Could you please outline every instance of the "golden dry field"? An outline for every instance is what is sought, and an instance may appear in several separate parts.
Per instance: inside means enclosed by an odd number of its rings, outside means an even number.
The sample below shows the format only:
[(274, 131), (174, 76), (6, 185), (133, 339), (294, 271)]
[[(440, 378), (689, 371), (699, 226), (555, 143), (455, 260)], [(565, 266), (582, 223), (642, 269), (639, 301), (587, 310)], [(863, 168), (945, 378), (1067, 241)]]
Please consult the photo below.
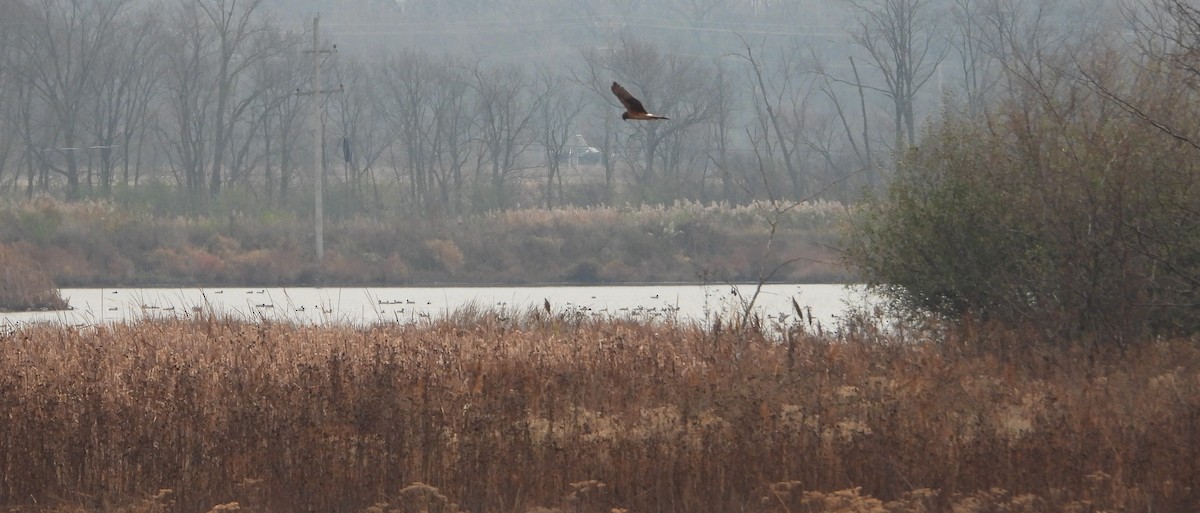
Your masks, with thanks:
[(1200, 504), (1200, 348), (1195, 340), (1151, 341), (1123, 351), (1059, 345), (1022, 333), (976, 325), (896, 336), (861, 328), (839, 336), (812, 333), (802, 325), (703, 326), (577, 319), (538, 310), (504, 319), (494, 313), (466, 311), (418, 326), (320, 327), (246, 323), (213, 318), (116, 325), (92, 329), (26, 326), (0, 334), (0, 512), (303, 512), (510, 513), (1091, 512), (1186, 512)]

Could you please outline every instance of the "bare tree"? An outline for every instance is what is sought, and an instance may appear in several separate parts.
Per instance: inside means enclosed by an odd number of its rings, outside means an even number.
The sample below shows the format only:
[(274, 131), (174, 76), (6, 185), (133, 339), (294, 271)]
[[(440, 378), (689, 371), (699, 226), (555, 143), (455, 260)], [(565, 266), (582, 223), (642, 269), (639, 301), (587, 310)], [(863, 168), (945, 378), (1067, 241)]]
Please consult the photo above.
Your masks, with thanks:
[(965, 0), (955, 0), (951, 12), (951, 18), (954, 24), (950, 32), (950, 44), (955, 50), (957, 55), (961, 82), (961, 89), (970, 115), (975, 116), (982, 114), (988, 94), (994, 88), (997, 78), (993, 72), (995, 58), (987, 53), (983, 39), (983, 28), (980, 24), (985, 19), (987, 6), (979, 1)]
[[(163, 35), (155, 30), (157, 19), (151, 13), (142, 13), (139, 17), (123, 20), (117, 26), (119, 30), (113, 45), (108, 48), (104, 57), (108, 65), (99, 71), (89, 83), (89, 90), (94, 99), (90, 118), (91, 140), (99, 157), (99, 179), (102, 196), (110, 196), (116, 176), (116, 167), (120, 162), (124, 170), (122, 182), (128, 184), (130, 147), (140, 133), (144, 138), (146, 125), (149, 121), (148, 110), (156, 92), (160, 55), (155, 44)], [(91, 184), (91, 172), (89, 171), (89, 187)]]
[[(275, 196), (274, 186), (279, 186), (280, 197), (286, 197), (286, 185), (293, 177), (291, 166), (301, 136), (303, 123), (299, 121), (304, 111), (301, 98), (296, 92), (307, 84), (311, 76), (311, 55), (301, 51), (306, 38), (303, 34), (263, 30), (247, 44), (252, 48), (248, 51), (262, 55), (251, 63), (240, 83), (241, 97), (231, 111), (229, 164), (225, 179), (226, 183), (251, 187), (255, 169), (262, 168), (268, 199)], [(280, 162), (279, 180), (276, 180), (273, 164), (276, 159)]]
[[(16, 73), (16, 68), (21, 62), (21, 54), (17, 47), (21, 38), (28, 37), (25, 33), (34, 16), (33, 9), (22, 1), (0, 3), (0, 18), (4, 19), (4, 30), (0, 30), (0, 88), (8, 93), (0, 97), (0, 187), (4, 186), (6, 172), (11, 165), (18, 165), (21, 160), (17, 146), (21, 140), (21, 110), (28, 107), (28, 102), (24, 101), (28, 87), (21, 76)], [(13, 180), (18, 179), (18, 174), (13, 172)]]
[[(255, 163), (264, 163), (270, 170), (270, 150), (255, 152), (256, 142), (269, 146), (271, 129), (262, 125), (276, 122), (290, 131), (297, 115), (293, 94), (302, 75), (298, 45), (303, 36), (276, 31), (260, 20), (256, 12), (262, 0), (208, 0), (193, 2), (189, 0), (178, 3), (172, 12), (170, 24), (174, 36), (164, 44), (166, 119), (158, 134), (169, 152), (177, 180), (184, 188), (194, 207), (200, 207), (228, 182), (247, 181)], [(288, 178), (281, 176), (279, 181), (268, 180), (268, 190), (286, 190)], [(281, 164), (281, 174), (290, 171), (289, 151)], [(294, 139), (293, 132), (281, 132), (284, 142)], [(291, 150), (286, 144), (276, 148)], [(263, 140), (257, 137), (264, 130)]]
[[(1094, 35), (1089, 33), (1084, 22), (1085, 13), (1066, 11), (1058, 0), (987, 0), (980, 5), (974, 20), (979, 28), (978, 35), (982, 51), (999, 66), (1002, 87), (998, 95), (1013, 98), (1025, 98), (1027, 91), (1034, 90), (1045, 99), (1052, 95), (1053, 90), (1069, 78), (1063, 72), (1072, 67), (1071, 56), (1082, 53)], [(1076, 23), (1065, 23), (1069, 18)]]
[(162, 153), (149, 148), (149, 133), (158, 115), (156, 110), (162, 91), (162, 78), (166, 57), (159, 42), (165, 36), (160, 27), (163, 17), (151, 11), (143, 14), (138, 26), (145, 33), (133, 39), (126, 46), (136, 48), (137, 53), (129, 60), (141, 63), (127, 70), (125, 101), (121, 104), (124, 112), (120, 117), (124, 118), (117, 143), (122, 167), (121, 183), (137, 185), (141, 174), (143, 156), (148, 153), (152, 155)]
[(275, 98), (279, 101), (272, 102), (264, 100), (263, 105), (270, 110), (262, 121), (263, 139), (265, 159), (263, 165), (263, 170), (268, 199), (283, 202), (289, 198), (291, 187), (299, 172), (296, 163), (307, 156), (307, 152), (299, 156), (301, 143), (305, 134), (304, 119), (311, 111), (300, 96), (282, 96), (269, 94), (265, 98)]
[(894, 110), (895, 150), (899, 151), (906, 142), (910, 147), (916, 143), (915, 103), (918, 93), (935, 74), (946, 53), (945, 49), (938, 46), (936, 35), (937, 18), (929, 0), (850, 0), (851, 4), (858, 13), (857, 26), (850, 37), (867, 52), (873, 65), (883, 78), (884, 86), (873, 88), (890, 98)]
[(489, 196), (494, 207), (507, 208), (512, 202), (506, 187), (509, 177), (523, 169), (519, 160), (534, 140), (534, 124), (541, 99), (532, 94), (528, 76), (521, 68), (505, 66), (486, 68), (476, 63), (472, 70), (472, 83), (477, 101), (475, 113), (477, 136), (480, 141), (481, 157), (488, 165), (490, 173)]
[[(1165, 80), (1182, 85), (1185, 90), (1200, 91), (1200, 9), (1183, 0), (1146, 0), (1126, 9), (1125, 16), (1134, 33), (1134, 44), (1141, 56), (1141, 75)], [(1190, 127), (1191, 123), (1176, 121), (1172, 112), (1155, 111), (1154, 105), (1142, 105), (1118, 91), (1092, 70), (1084, 70), (1085, 78), (1090, 87), (1138, 118), (1175, 139), (1200, 150), (1200, 138)]]
[(214, 31), (216, 40), (212, 49), (215, 69), (212, 86), (215, 90), (212, 132), (211, 171), (209, 177), (209, 195), (215, 195), (220, 192), (223, 181), (223, 170), (233, 125), (248, 107), (257, 91), (242, 98), (236, 98), (238, 78), (258, 60), (266, 57), (273, 48), (269, 45), (252, 46), (253, 40), (266, 28), (255, 13), (264, 0), (182, 0), (185, 4), (194, 5), (206, 22), (204, 29)]
[[(780, 65), (775, 75), (780, 80), (773, 82), (764, 76), (768, 73), (760, 58), (755, 56), (754, 49), (745, 39), (741, 38), (745, 54), (735, 54), (749, 63), (750, 79), (755, 91), (755, 108), (759, 113), (761, 133), (767, 138), (761, 148), (767, 152), (767, 159), (773, 158), (776, 149), (783, 162), (785, 171), (791, 182), (791, 197), (798, 198), (805, 196), (805, 181), (801, 175), (799, 158), (797, 151), (799, 144), (794, 140), (803, 129), (804, 111), (800, 104), (807, 102), (807, 95), (796, 81), (801, 74), (798, 52), (794, 50), (782, 54), (779, 59)], [(785, 105), (791, 106), (786, 112)]]
[(461, 193), (466, 184), (463, 169), (472, 151), (472, 143), (470, 79), (459, 62), (452, 59), (435, 60), (427, 54), (408, 52), (390, 58), (381, 69), (381, 91), (377, 98), (379, 109), (397, 144), (387, 145), (398, 183), (407, 181), (410, 200), (432, 212), (458, 210)]
[(442, 209), (448, 213), (460, 213), (468, 210), (464, 196), (467, 183), (464, 170), (472, 154), (477, 153), (472, 142), (476, 136), (473, 120), (474, 112), (473, 108), (470, 81), (463, 65), (456, 61), (447, 60), (439, 67), (433, 77), (435, 84), (432, 96), (432, 131), (423, 134), (423, 142), (429, 149), (430, 161), (430, 175), (437, 192), (437, 199)]
[(563, 201), (563, 189), (560, 165), (569, 158), (567, 154), (567, 144), (574, 136), (574, 121), (582, 110), (584, 104), (578, 96), (570, 93), (568, 83), (561, 77), (546, 69), (539, 69), (537, 76), (536, 89), (540, 107), (539, 111), (538, 128), (539, 141), (543, 148), (546, 168), (546, 181), (541, 203), (544, 208), (553, 208), (557, 184), (558, 202)]
[(158, 135), (162, 146), (166, 148), (177, 183), (182, 186), (194, 209), (206, 193), (205, 176), (211, 155), (209, 131), (215, 117), (212, 108), (215, 91), (209, 86), (214, 79), (212, 49), (216, 42), (215, 36), (201, 21), (201, 15), (195, 3), (183, 3), (171, 15), (169, 25), (174, 36), (163, 43), (164, 59), (164, 90), (165, 115), (158, 128)]
[(380, 81), (383, 85), (379, 99), (379, 109), (399, 144), (391, 148), (392, 167), (397, 173), (396, 179), (399, 183), (407, 174), (409, 187), (409, 199), (415, 203), (423, 202), (431, 187), (431, 158), (427, 157), (428, 149), (425, 144), (425, 137), (433, 128), (433, 109), (430, 100), (435, 90), (435, 82), (433, 76), (438, 66), (430, 57), (422, 53), (404, 52), (391, 57), (382, 65)]
[(25, 194), (30, 197), (37, 191), (45, 192), (49, 190), (49, 167), (44, 154), (45, 142), (51, 141), (54, 136), (52, 129), (39, 121), (47, 109), (35, 94), (33, 87), (23, 80), (19, 80), (14, 88), (8, 91), (8, 97), (14, 99), (17, 106), (16, 115), (21, 139), (25, 147), (26, 179)]
[[(736, 203), (737, 197), (733, 177), (734, 172), (731, 168), (731, 152), (733, 127), (737, 113), (737, 98), (734, 80), (723, 64), (717, 60), (714, 78), (714, 114), (704, 135), (705, 147), (709, 149), (705, 154), (707, 161), (705, 165), (706, 171), (709, 163), (713, 164), (720, 178), (721, 185), (719, 199), (727, 203)], [(709, 199), (705, 185), (707, 173), (701, 178), (701, 201), (706, 203)]]
[[(620, 47), (606, 51), (590, 49), (583, 52), (583, 69), (577, 72), (574, 79), (607, 105), (609, 116), (617, 117), (622, 109), (608, 87), (615, 80), (632, 91), (655, 112), (670, 116), (670, 121), (645, 123), (629, 122), (618, 125), (625, 136), (620, 144), (639, 153), (638, 158), (630, 160), (632, 179), (641, 194), (654, 193), (652, 185), (659, 184), (655, 166), (668, 164), (678, 155), (679, 147), (689, 136), (700, 137), (698, 130), (714, 116), (717, 110), (716, 100), (722, 96), (715, 92), (712, 68), (703, 65), (696, 57), (662, 53), (653, 45), (630, 38), (624, 38)], [(675, 147), (662, 151), (666, 142), (674, 142)]]
[(89, 92), (99, 73), (116, 63), (111, 60), (122, 14), (129, 0), (46, 0), (34, 3), (36, 11), (31, 22), (36, 27), (28, 31), (17, 46), (23, 64), (16, 69), (47, 109), (51, 138), (28, 142), (36, 146), (33, 151), (45, 167), (66, 178), (66, 193), (70, 200), (81, 196), (81, 157), (93, 143), (86, 140), (84, 120), (92, 96)]
[[(833, 80), (828, 72), (818, 71), (822, 79), (818, 87), (820, 91), (827, 99), (842, 129), (847, 145), (853, 153), (858, 164), (861, 168), (869, 170), (869, 183), (874, 184), (874, 156), (871, 149), (871, 126), (864, 89), (857, 66), (852, 56), (848, 60), (854, 78), (852, 82)], [(853, 126), (851, 109), (848, 105), (844, 105), (836, 86), (847, 84), (852, 86), (857, 97), (858, 114), (861, 121), (857, 131)], [(828, 155), (826, 161), (832, 161), (832, 155)]]
[[(342, 59), (334, 66), (334, 73), (339, 83), (345, 85), (345, 93), (332, 96), (334, 116), (337, 120), (342, 143), (342, 156), (346, 171), (345, 181), (365, 204), (367, 198), (366, 191), (368, 178), (374, 184), (373, 167), (389, 144), (396, 139), (383, 129), (381, 117), (373, 104), (373, 98), (378, 92), (367, 67), (350, 59)], [(372, 187), (375, 193), (374, 200), (379, 203), (378, 187)]]

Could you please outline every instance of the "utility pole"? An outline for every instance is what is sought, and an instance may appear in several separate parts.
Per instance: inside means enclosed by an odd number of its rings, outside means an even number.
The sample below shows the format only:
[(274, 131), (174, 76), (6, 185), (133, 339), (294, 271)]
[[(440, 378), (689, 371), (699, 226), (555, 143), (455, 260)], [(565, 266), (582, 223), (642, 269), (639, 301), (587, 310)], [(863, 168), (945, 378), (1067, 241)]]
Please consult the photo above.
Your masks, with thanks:
[(322, 95), (343, 91), (342, 87), (335, 89), (322, 90), (320, 70), (321, 66), (322, 54), (336, 53), (336, 44), (332, 49), (324, 50), (320, 48), (319, 35), (319, 14), (313, 19), (313, 49), (307, 52), (313, 54), (312, 82), (310, 91), (302, 92), (297, 89), (297, 95), (316, 95), (313, 112), (314, 116), (314, 133), (315, 137), (314, 154), (315, 221), (315, 244), (316, 260), (319, 265), (323, 259), (323, 189), (324, 169), (323, 148), (325, 127), (324, 118), (324, 103)]

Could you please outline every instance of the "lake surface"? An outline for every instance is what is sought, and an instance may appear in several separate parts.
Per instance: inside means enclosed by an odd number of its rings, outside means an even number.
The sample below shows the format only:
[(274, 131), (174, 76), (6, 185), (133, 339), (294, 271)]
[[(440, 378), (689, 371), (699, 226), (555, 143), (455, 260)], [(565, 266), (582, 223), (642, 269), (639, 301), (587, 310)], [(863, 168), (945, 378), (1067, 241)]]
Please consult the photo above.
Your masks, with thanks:
[[(0, 313), (0, 325), (12, 326), (24, 323), (46, 322), (80, 326), (154, 318), (186, 318), (209, 312), (253, 321), (269, 320), (316, 324), (339, 323), (366, 325), (384, 322), (414, 323), (446, 316), (464, 308), (488, 309), (503, 313), (525, 312), (530, 308), (542, 308), (548, 300), (554, 313), (604, 317), (667, 318), (683, 321), (710, 321), (718, 315), (726, 319), (743, 310), (757, 287), (753, 284), (700, 285), (487, 287), (199, 288), (61, 289), (61, 295), (71, 304), (72, 310), (7, 313)], [(867, 305), (869, 298), (861, 285), (821, 284), (764, 284), (754, 304), (756, 313), (772, 320), (795, 320), (793, 300), (826, 329), (832, 329), (848, 307)]]

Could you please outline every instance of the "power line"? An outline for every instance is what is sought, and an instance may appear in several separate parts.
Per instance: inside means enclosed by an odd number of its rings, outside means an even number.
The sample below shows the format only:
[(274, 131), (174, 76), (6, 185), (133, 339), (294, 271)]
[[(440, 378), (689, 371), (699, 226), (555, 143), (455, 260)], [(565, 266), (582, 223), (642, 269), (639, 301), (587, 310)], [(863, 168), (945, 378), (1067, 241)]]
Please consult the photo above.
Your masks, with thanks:
[[(327, 24), (348, 29), (332, 30), (333, 35), (460, 35), (484, 32), (523, 32), (538, 30), (608, 25), (612, 28), (638, 28), (710, 33), (786, 36), (845, 36), (852, 28), (847, 26), (824, 24), (804, 24), (757, 22), (740, 22), (735, 25), (725, 22), (698, 22), (694, 24), (681, 24), (670, 18), (629, 18), (613, 15), (598, 15), (560, 18), (524, 19), (469, 20), (449, 22), (410, 22), (398, 23), (376, 22), (357, 23), (345, 22)], [(364, 30), (371, 27), (387, 27), (386, 29)]]

